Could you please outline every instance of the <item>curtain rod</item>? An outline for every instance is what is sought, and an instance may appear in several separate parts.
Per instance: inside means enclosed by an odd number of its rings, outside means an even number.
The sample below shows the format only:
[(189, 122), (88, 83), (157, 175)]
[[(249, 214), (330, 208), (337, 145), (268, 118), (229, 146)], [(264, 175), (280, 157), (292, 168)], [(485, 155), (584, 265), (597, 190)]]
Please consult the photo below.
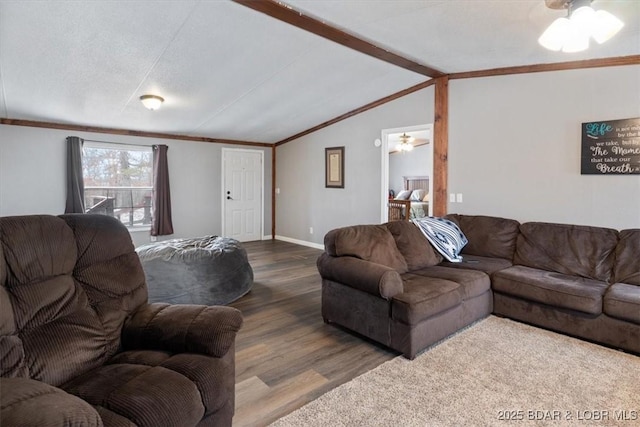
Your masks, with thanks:
[(83, 139), (83, 141), (89, 142), (104, 143), (109, 144), (122, 145), (140, 147), (146, 147), (144, 148), (152, 147), (159, 144), (155, 144), (149, 145), (138, 144), (119, 142), (105, 141), (99, 140)]

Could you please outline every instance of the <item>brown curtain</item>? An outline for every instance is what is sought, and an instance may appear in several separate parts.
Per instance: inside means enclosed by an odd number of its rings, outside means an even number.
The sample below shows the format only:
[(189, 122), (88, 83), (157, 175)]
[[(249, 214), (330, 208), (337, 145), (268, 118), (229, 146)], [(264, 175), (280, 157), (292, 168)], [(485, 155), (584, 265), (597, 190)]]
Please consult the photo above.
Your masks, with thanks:
[(66, 137), (67, 151), (67, 166), (66, 189), (66, 200), (65, 213), (85, 213), (84, 192), (84, 186), (82, 166), (82, 148), (84, 140), (78, 137), (72, 136)]
[(153, 201), (153, 221), (151, 231), (152, 236), (170, 235), (174, 233), (172, 223), (171, 212), (170, 189), (167, 156), (168, 147), (165, 145), (153, 145), (154, 178)]

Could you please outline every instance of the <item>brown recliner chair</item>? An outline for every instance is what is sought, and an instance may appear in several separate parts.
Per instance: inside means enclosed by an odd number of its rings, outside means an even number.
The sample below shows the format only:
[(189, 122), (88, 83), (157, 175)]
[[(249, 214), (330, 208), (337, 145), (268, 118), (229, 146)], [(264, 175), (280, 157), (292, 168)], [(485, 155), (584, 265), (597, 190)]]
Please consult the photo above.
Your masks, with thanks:
[(1, 426), (59, 426), (64, 425), (103, 426), (230, 426), (234, 410), (235, 384), (235, 337), (242, 323), (241, 312), (230, 307), (185, 305), (148, 304), (145, 277), (127, 229), (116, 219), (100, 215), (65, 215), (61, 216), (33, 215), (0, 218), (0, 360)]

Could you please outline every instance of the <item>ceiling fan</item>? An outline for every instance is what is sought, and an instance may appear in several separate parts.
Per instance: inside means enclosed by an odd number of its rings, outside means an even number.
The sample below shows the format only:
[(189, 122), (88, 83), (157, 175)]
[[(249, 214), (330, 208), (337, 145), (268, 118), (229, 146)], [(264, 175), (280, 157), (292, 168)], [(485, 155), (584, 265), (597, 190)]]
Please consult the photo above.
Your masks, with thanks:
[(541, 45), (550, 50), (570, 53), (584, 51), (589, 47), (590, 39), (594, 39), (597, 43), (602, 44), (619, 32), (624, 25), (622, 21), (610, 13), (602, 9), (594, 10), (591, 6), (592, 0), (545, 0), (545, 4), (548, 8), (559, 10), (566, 9), (568, 13), (566, 17), (557, 18), (545, 31), (538, 40)]
[(392, 140), (391, 142), (396, 142), (395, 151), (400, 152), (412, 151), (414, 147), (427, 144), (430, 142), (427, 138), (417, 138), (404, 133), (399, 135), (396, 140)]

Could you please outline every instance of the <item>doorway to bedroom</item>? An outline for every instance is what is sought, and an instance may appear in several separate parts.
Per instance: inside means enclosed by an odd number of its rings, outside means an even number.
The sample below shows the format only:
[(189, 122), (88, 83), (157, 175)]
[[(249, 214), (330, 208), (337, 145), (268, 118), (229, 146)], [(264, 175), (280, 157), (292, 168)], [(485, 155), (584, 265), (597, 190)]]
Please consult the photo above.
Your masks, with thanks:
[(381, 198), (381, 223), (399, 217), (411, 219), (419, 217), (433, 215), (433, 204), (430, 199), (433, 192), (433, 123), (381, 130), (381, 157), (382, 167)]

